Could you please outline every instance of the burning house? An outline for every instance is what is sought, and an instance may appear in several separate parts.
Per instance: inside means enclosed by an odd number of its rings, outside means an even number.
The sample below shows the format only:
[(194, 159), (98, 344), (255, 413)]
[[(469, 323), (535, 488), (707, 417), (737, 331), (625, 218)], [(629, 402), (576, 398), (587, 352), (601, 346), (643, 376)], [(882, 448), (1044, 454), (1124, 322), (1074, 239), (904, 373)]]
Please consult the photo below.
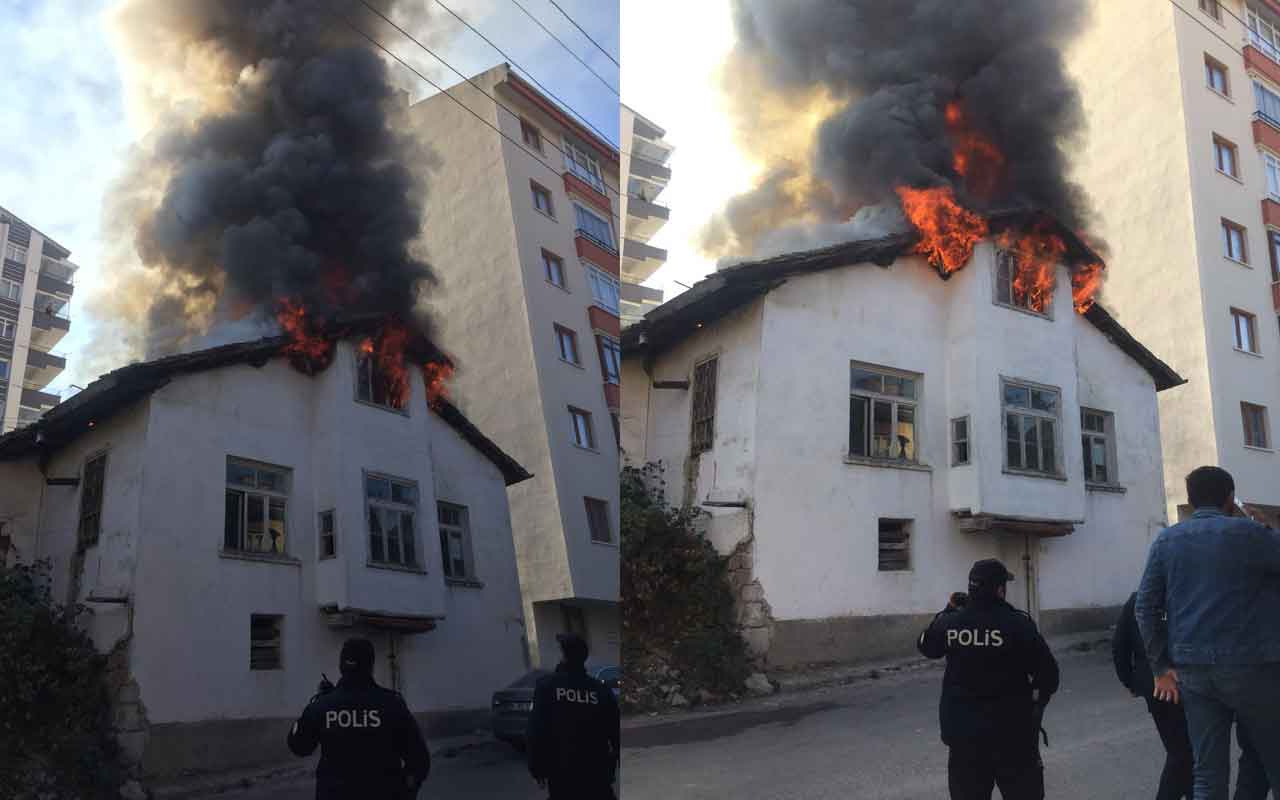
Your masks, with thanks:
[[(312, 693), (322, 670), (333, 676), (342, 642), (349, 636), (368, 636), (378, 649), (376, 679), (401, 692), (428, 732), (471, 731), (487, 720), (489, 693), (525, 670), (524, 625), (506, 488), (531, 476), (434, 390), (429, 371), (390, 372), (381, 366), (375, 327), (325, 331), (300, 354), (298, 340), (280, 336), (125, 366), (104, 376), (33, 424), (0, 437), (0, 521), (11, 560), (51, 559), (54, 598), (88, 606), (84, 624), (102, 652), (109, 652), (120, 742), (152, 777), (286, 760), (284, 733)], [(408, 340), (406, 351), (426, 362), (442, 357), (425, 340)]]

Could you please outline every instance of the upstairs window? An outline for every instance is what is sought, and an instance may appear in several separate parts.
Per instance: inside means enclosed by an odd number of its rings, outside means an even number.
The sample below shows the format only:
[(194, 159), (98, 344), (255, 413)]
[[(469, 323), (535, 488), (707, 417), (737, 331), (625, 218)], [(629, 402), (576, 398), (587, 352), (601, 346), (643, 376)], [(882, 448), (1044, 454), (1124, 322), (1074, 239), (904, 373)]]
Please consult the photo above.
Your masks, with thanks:
[(1224, 96), (1230, 97), (1230, 89), (1228, 77), (1228, 68), (1206, 53), (1205, 58), (1206, 79), (1208, 87)]
[(397, 380), (383, 370), (373, 354), (360, 352), (357, 357), (357, 381), (356, 398), (361, 402), (403, 412), (408, 409), (408, 392), (401, 388)]
[(1224, 218), (1221, 222), (1223, 237), (1224, 253), (1225, 257), (1243, 264), (1248, 264), (1248, 258), (1246, 236), (1246, 229), (1239, 225)]
[(1246, 353), (1258, 354), (1256, 328), (1256, 316), (1247, 312), (1232, 308), (1231, 313), (1233, 323), (1235, 348)]
[(14, 321), (6, 319), (0, 319), (0, 339), (5, 339), (12, 340), (15, 335), (15, 325)]
[(585, 497), (584, 499), (588, 521), (590, 536), (592, 542), (608, 544), (613, 542), (611, 520), (607, 501), (595, 498)]
[(107, 457), (104, 453), (93, 457), (85, 463), (81, 485), (80, 508), (78, 530), (78, 542), (81, 547), (86, 547), (97, 543), (100, 533)]
[(440, 534), (443, 569), (445, 577), (455, 580), (475, 580), (475, 571), (471, 549), (468, 509), (464, 506), (438, 502), (438, 523)]
[(523, 142), (534, 151), (540, 154), (544, 153), (542, 136), (538, 128), (527, 120), (521, 118), (521, 133)]
[(6, 299), (17, 302), (21, 299), (22, 288), (20, 284), (8, 279), (0, 279), (0, 298)]
[(605, 218), (575, 203), (576, 222), (578, 231), (602, 246), (610, 250), (614, 250), (614, 243), (611, 225)]
[(851, 366), (850, 424), (849, 456), (853, 457), (914, 462), (918, 460), (917, 423), (917, 403), (921, 376), (854, 362)]
[(602, 336), (597, 338), (601, 361), (602, 373), (606, 382), (616, 385), (620, 384), (620, 370), (621, 352), (619, 342), (611, 338)]
[(1032, 473), (1054, 476), (1062, 474), (1058, 467), (1059, 390), (1015, 381), (1002, 381), (1006, 449), (1005, 466), (1008, 471)]
[[(1249, 43), (1256, 47), (1274, 61), (1280, 61), (1280, 31), (1254, 8), (1250, 6), (1246, 9)], [(1202, 7), (1207, 2), (1212, 2), (1216, 9), (1218, 5), (1218, 0), (1200, 0)]]
[(531, 190), (534, 207), (539, 211), (548, 216), (554, 218), (555, 216), (551, 193), (547, 188), (531, 180)]
[(1264, 171), (1267, 193), (1274, 199), (1280, 201), (1280, 160), (1265, 151), (1263, 154)]
[(329, 509), (319, 513), (318, 520), (319, 545), (318, 549), (320, 559), (335, 558), (337, 553), (336, 546), (336, 510)]
[(593, 187), (603, 195), (606, 191), (605, 185), (597, 159), (584, 148), (567, 139), (565, 139), (565, 156), (566, 166), (570, 172)]
[(952, 457), (951, 462), (953, 466), (965, 465), (970, 463), (970, 445), (969, 418), (965, 416), (951, 420), (952, 444)]
[(1215, 20), (1220, 22), (1222, 19), (1222, 12), (1220, 7), (1219, 0), (1198, 0), (1199, 9)]
[(585, 263), (586, 271), (594, 303), (615, 316), (619, 315), (620, 285), (618, 279), (591, 264)]
[(560, 359), (574, 365), (580, 365), (576, 335), (571, 329), (558, 325), (554, 325)]
[(223, 547), (225, 551), (280, 555), (286, 553), (287, 511), (291, 480), (291, 469), (236, 458), (228, 456), (226, 464), (225, 518)]
[(1268, 231), (1268, 239), (1272, 281), (1280, 284), (1280, 232), (1272, 231)]
[(1001, 250), (997, 252), (996, 263), (995, 300), (996, 304), (1025, 311), (1048, 318), (1053, 287), (1039, 295), (1020, 284), (1017, 280), (1017, 256), (1009, 251)]
[(417, 483), (369, 473), (365, 477), (365, 487), (369, 540), (369, 559), (372, 564), (417, 568), (415, 522), (418, 493)]
[(696, 365), (694, 369), (692, 388), (691, 450), (691, 455), (697, 455), (712, 449), (714, 442), (718, 358), (711, 358)]
[(1114, 418), (1112, 413), (1081, 408), (1082, 448), (1085, 480), (1092, 483), (1111, 484), (1118, 483), (1115, 469)]
[(565, 281), (564, 264), (562, 259), (554, 254), (544, 249), (541, 251), (545, 271), (546, 279), (551, 284), (563, 289), (567, 288)]
[(6, 242), (5, 255), (6, 258), (25, 265), (28, 255), (28, 248), (13, 242)]
[(592, 450), (596, 450), (596, 442), (592, 422), (592, 413), (570, 406), (569, 411), (571, 419), (573, 441), (575, 445), (581, 448)]
[(1266, 407), (1245, 402), (1241, 402), (1241, 406), (1244, 434), (1244, 442), (1247, 447), (1266, 449), (1270, 449), (1269, 436), (1269, 429)]
[(4, 381), (8, 379), (10, 374), (10, 363), (8, 360), (0, 359), (0, 381)]
[(1256, 79), (1253, 83), (1256, 111), (1257, 115), (1266, 122), (1273, 126), (1280, 127), (1280, 95), (1273, 91), (1267, 86)]
[(1237, 147), (1228, 140), (1215, 134), (1213, 139), (1215, 166), (1218, 171), (1233, 178), (1239, 178), (1238, 155)]

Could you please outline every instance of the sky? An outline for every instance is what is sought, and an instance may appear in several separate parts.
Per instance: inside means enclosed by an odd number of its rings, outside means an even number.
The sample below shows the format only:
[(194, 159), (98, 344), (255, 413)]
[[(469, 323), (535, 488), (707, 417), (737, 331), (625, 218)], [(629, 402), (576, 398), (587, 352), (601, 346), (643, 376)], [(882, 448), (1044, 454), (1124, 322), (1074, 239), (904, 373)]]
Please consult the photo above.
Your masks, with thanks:
[[(71, 260), (80, 266), (71, 307), (72, 328), (54, 351), (68, 358), (68, 368), (48, 389), (66, 397), (98, 376), (77, 369), (77, 355), (93, 346), (95, 331), (82, 311), (86, 297), (102, 282), (102, 202), (134, 143), (146, 132), (139, 120), (129, 115), (120, 62), (113, 47), (109, 17), (118, 0), (0, 0), (0, 51), (4, 56), (0, 87), (7, 111), (0, 127), (0, 204), (72, 252)], [(473, 24), (509, 56), (616, 144), (619, 126), (617, 96), (525, 15), (513, 0), (446, 0), (445, 4)], [(612, 86), (618, 89), (618, 68), (547, 0), (517, 0)], [(438, 8), (434, 17), (449, 35), (439, 54), (462, 73), (473, 76), (507, 59)], [(618, 5), (596, 0), (556, 0), (614, 59), (619, 57)], [(462, 80), (407, 40), (384, 26), (379, 36), (384, 45), (446, 87)], [(417, 77), (405, 76), (420, 86), (419, 98), (435, 92)]]
[(698, 233), (729, 198), (752, 187), (761, 167), (746, 158), (735, 144), (734, 131), (723, 96), (721, 67), (735, 41), (728, 0), (622, 0), (622, 101), (666, 131), (666, 140), (675, 148), (669, 162), (673, 177), (657, 201), (670, 209), (669, 221), (650, 243), (668, 251), (668, 261), (645, 285), (663, 289), (668, 300), (715, 269), (715, 262), (698, 251)]

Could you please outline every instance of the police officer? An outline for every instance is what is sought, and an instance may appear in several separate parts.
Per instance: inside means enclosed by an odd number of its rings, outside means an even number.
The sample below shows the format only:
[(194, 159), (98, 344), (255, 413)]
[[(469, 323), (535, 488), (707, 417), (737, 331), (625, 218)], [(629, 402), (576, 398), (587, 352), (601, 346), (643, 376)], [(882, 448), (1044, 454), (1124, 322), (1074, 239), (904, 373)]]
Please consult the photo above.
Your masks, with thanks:
[(604, 684), (588, 675), (585, 668), (588, 652), (586, 641), (578, 634), (561, 634), (558, 639), (563, 657), (555, 672), (537, 682), (527, 736), (529, 770), (536, 780), (549, 788), (550, 800), (614, 800), (612, 786), (620, 752), (620, 714), (614, 695)]
[(1059, 683), (1059, 666), (1029, 615), (1006, 603), (1006, 584), (1014, 577), (999, 560), (989, 559), (976, 562), (969, 573), (969, 595), (956, 594), (919, 638), (918, 648), (928, 659), (947, 658), (940, 708), (942, 741), (949, 746), (948, 778), (951, 800), (991, 800), (993, 787), (998, 785), (1004, 800), (1041, 800), (1044, 796), (1043, 769), (1039, 756), (1039, 719)]
[(343, 645), (340, 658), (341, 677), (335, 689), (326, 679), (289, 733), (288, 746), (297, 756), (308, 756), (320, 745), (321, 756), (316, 773), (316, 800), (399, 800), (416, 797), (418, 789), (429, 773), (430, 756), (419, 728), (400, 694), (375, 684), (372, 674), (374, 654), (373, 644), (366, 639), (352, 638)]

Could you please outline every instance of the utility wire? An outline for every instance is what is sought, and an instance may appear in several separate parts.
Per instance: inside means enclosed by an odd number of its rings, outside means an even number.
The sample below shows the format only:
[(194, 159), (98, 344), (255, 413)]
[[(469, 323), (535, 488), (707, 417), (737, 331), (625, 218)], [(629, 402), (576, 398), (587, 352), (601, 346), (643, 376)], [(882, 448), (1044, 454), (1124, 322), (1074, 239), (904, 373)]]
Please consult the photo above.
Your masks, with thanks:
[(617, 66), (620, 66), (619, 62), (604, 48), (580, 25), (575, 21), (573, 17), (566, 12), (555, 0), (548, 0), (552, 5), (599, 50)]
[[(530, 74), (482, 34), (449, 8), (437, 0), (438, 4), (487, 42), (507, 60), (523, 72), (543, 91), (572, 113), (603, 140), (617, 150), (617, 145), (605, 134), (597, 128), (583, 115), (571, 107), (539, 82)], [(487, 92), (429, 48), (374, 7), (366, 0), (360, 0), (362, 5), (393, 27), (411, 41), (465, 80), (478, 90), (485, 94), (515, 116), (521, 116), (509, 107), (504, 105), (493, 95)]]
[(620, 96), (618, 91), (586, 63), (582, 58), (551, 31), (518, 0), (510, 0), (513, 3), (564, 49), (571, 55), (586, 69), (608, 88), (616, 96)]
[[(1243, 51), (1238, 47), (1233, 44), (1199, 18), (1196, 13), (1184, 7), (1176, 0), (1170, 0), (1170, 3), (1177, 9), (1182, 12), (1237, 54), (1243, 56)], [(1224, 11), (1233, 18), (1245, 25), (1246, 29), (1248, 29), (1247, 23), (1227, 8), (1224, 3), (1219, 1), (1217, 4), (1218, 11)]]

